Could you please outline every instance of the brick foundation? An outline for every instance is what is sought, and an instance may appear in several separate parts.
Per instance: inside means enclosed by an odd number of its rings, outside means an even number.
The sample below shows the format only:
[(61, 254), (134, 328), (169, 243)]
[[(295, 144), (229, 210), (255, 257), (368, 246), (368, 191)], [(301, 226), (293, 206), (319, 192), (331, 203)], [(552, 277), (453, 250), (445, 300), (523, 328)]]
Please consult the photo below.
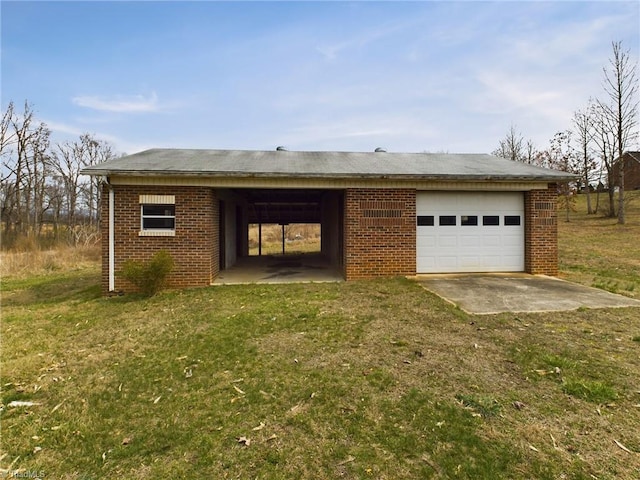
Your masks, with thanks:
[(550, 184), (547, 190), (534, 190), (525, 192), (525, 269), (526, 273), (554, 276), (558, 275), (557, 213), (557, 188), (555, 184)]
[(346, 189), (344, 200), (344, 274), (346, 280), (402, 275), (414, 275), (416, 270), (416, 192), (412, 189)]
[[(135, 289), (117, 274), (126, 260), (146, 261), (159, 250), (166, 249), (171, 253), (175, 263), (175, 267), (168, 280), (169, 287), (182, 287), (207, 286), (218, 273), (219, 268), (218, 245), (218, 204), (213, 189), (198, 187), (161, 187), (113, 186), (115, 206), (115, 290), (129, 292)], [(139, 236), (141, 225), (141, 215), (139, 195), (175, 195), (176, 215), (176, 223), (175, 236), (168, 237)], [(102, 236), (102, 287), (104, 294), (108, 293), (109, 282), (108, 275), (108, 230), (109, 186), (103, 186), (103, 192), (101, 232)]]

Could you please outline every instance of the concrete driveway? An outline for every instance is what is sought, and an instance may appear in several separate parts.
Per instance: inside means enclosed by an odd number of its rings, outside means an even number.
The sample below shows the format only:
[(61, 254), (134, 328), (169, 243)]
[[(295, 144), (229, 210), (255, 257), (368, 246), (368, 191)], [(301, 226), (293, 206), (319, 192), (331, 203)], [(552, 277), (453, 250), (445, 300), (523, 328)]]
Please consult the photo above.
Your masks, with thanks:
[(574, 310), (580, 308), (640, 307), (640, 301), (594, 288), (587, 287), (551, 277), (514, 273), (512, 274), (475, 274), (423, 275), (416, 278), (418, 282), (428, 290), (456, 305), (467, 313), (478, 314), (492, 314), (504, 312), (541, 312)]

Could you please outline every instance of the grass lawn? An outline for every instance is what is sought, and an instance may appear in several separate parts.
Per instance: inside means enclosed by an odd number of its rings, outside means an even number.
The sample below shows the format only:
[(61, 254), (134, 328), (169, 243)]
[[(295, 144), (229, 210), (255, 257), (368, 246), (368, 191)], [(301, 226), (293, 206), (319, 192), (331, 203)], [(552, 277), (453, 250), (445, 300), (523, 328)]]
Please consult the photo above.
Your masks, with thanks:
[[(2, 284), (2, 392), (0, 470), (63, 479), (253, 478), (266, 479), (370, 478), (377, 479), (640, 479), (640, 309), (626, 308), (539, 314), (468, 315), (403, 278), (330, 284), (228, 286), (165, 292), (148, 300), (133, 296), (100, 298), (98, 266), (34, 276), (6, 277)], [(638, 242), (640, 236), (640, 198), (625, 225), (576, 212), (569, 223), (560, 222), (562, 277), (639, 297)], [(31, 402), (20, 407), (10, 402)]]

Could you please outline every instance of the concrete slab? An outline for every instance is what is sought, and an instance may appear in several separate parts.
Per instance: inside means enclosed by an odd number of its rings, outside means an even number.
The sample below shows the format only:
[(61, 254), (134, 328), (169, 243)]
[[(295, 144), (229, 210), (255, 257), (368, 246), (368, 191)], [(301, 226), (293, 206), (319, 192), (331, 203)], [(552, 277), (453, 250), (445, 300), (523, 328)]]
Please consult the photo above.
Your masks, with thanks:
[(233, 284), (266, 283), (332, 282), (345, 281), (342, 275), (324, 256), (317, 254), (301, 254), (297, 255), (275, 255), (255, 256), (240, 258), (235, 265), (228, 269), (222, 270), (212, 285)]
[(640, 301), (594, 288), (587, 287), (551, 277), (522, 274), (506, 274), (422, 275), (416, 277), (417, 281), (427, 289), (469, 313), (476, 314), (493, 314), (505, 312), (542, 312), (574, 310), (580, 308), (640, 307)]

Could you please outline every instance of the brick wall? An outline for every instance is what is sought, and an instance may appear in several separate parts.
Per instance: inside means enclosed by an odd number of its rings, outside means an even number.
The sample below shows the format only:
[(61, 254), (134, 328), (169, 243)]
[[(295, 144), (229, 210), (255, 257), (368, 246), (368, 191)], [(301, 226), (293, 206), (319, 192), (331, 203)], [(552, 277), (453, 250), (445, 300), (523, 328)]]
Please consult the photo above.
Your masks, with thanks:
[[(133, 287), (116, 273), (121, 269), (124, 262), (128, 260), (145, 261), (154, 255), (158, 250), (165, 249), (171, 253), (175, 263), (175, 267), (169, 278), (169, 287), (208, 286), (219, 271), (218, 242), (218, 204), (213, 189), (198, 187), (160, 187), (114, 186), (115, 202), (115, 291), (133, 291)], [(141, 212), (139, 196), (144, 194), (153, 195), (175, 195), (176, 228), (174, 237), (139, 236), (141, 225)], [(108, 293), (108, 195), (109, 189), (106, 185), (103, 189), (102, 216), (102, 287), (104, 292)]]
[[(634, 152), (635, 158), (631, 158), (631, 153), (625, 152), (623, 156), (624, 162), (624, 186), (625, 190), (631, 190), (640, 189), (640, 163), (636, 158), (640, 158), (639, 152)], [(620, 160), (613, 165), (613, 179), (615, 187), (620, 185), (619, 176)]]
[(555, 184), (549, 184), (548, 189), (544, 190), (534, 190), (525, 192), (525, 269), (526, 273), (558, 276), (557, 212), (557, 188)]
[(346, 280), (401, 275), (414, 275), (416, 270), (416, 191), (412, 189), (346, 189), (344, 199), (344, 272)]

